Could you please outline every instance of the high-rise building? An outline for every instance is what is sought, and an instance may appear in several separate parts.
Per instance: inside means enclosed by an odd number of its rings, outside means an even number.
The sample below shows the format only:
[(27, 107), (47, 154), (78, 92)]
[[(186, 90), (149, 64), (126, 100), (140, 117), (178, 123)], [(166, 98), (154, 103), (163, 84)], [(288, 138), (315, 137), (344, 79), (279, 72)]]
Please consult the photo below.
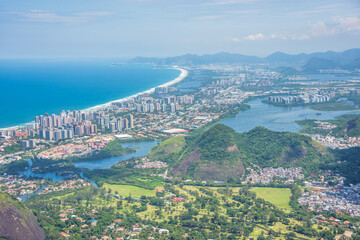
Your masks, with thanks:
[(66, 129), (62, 129), (61, 132), (61, 138), (63, 139), (67, 139), (68, 137), (68, 131)]
[(29, 147), (32, 148), (36, 147), (36, 140), (34, 139), (30, 139), (29, 142)]
[(172, 103), (170, 105), (170, 110), (172, 113), (176, 111), (175, 105), (176, 104)]
[(124, 118), (123, 121), (123, 127), (124, 129), (128, 129), (129, 127), (129, 122), (127, 118)]
[(62, 139), (61, 136), (61, 131), (59, 130), (55, 130), (54, 133), (54, 140), (57, 141)]
[(148, 107), (149, 112), (154, 112), (154, 110), (155, 108), (153, 103), (150, 103)]
[(75, 126), (75, 129), (74, 134), (78, 136), (81, 136), (82, 134), (81, 127), (79, 126)]
[(69, 138), (73, 138), (74, 133), (72, 129), (68, 129), (67, 132), (68, 139)]
[(129, 126), (130, 128), (134, 128), (134, 118), (132, 114), (129, 114)]
[(29, 148), (29, 141), (25, 140), (23, 140), (22, 143), (22, 147), (23, 149), (28, 148)]
[(110, 133), (111, 131), (112, 133), (116, 131), (116, 123), (115, 122), (111, 122), (109, 126)]
[(49, 129), (45, 130), (45, 139), (48, 140), (53, 140), (54, 138), (54, 134), (52, 129)]

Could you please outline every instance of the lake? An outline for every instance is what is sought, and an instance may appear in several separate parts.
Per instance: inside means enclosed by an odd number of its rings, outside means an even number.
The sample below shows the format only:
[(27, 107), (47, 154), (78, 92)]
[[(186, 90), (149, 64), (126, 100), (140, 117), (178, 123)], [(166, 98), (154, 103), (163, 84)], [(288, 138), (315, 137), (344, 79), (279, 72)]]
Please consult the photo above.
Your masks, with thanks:
[(298, 132), (302, 128), (294, 121), (308, 119), (325, 120), (329, 120), (345, 114), (360, 114), (360, 110), (348, 111), (319, 111), (311, 109), (309, 106), (303, 106), (281, 107), (268, 104), (261, 102), (266, 98), (253, 100), (247, 103), (252, 107), (248, 110), (240, 113), (235, 117), (223, 120), (222, 123), (234, 129), (238, 132), (246, 132), (258, 126), (262, 126), (274, 131), (279, 131)]

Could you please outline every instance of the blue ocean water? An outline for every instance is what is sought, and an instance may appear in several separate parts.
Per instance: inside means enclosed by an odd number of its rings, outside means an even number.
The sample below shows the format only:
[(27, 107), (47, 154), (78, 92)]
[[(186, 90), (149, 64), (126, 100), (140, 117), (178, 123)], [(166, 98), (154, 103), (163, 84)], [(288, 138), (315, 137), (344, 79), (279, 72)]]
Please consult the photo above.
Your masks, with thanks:
[(135, 65), (127, 64), (113, 65), (111, 60), (64, 61), (46, 60), (0, 60), (0, 128), (13, 126), (28, 122), (33, 121), (34, 116), (46, 113), (53, 113), (57, 114), (64, 110), (80, 110), (133, 95), (173, 80), (179, 76), (179, 71), (174, 69), (156, 69), (151, 65)]

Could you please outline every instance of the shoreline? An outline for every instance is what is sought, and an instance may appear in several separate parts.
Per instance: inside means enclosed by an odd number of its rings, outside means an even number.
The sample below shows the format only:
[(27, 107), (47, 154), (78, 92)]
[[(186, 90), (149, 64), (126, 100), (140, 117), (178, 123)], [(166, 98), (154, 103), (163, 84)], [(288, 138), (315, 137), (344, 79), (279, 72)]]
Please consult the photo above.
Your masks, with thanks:
[(172, 69), (175, 69), (181, 71), (180, 75), (178, 77), (171, 81), (166, 83), (152, 88), (139, 93), (134, 94), (128, 97), (123, 98), (116, 100), (111, 101), (103, 104), (97, 105), (96, 106), (81, 110), (81, 111), (88, 112), (98, 110), (105, 107), (109, 106), (113, 103), (115, 103), (124, 102), (129, 100), (138, 96), (146, 93), (151, 94), (155, 92), (155, 88), (160, 87), (168, 87), (175, 84), (180, 82), (184, 79), (185, 79), (188, 74), (188, 71), (184, 69), (180, 68), (176, 66), (172, 66)]
[[(155, 88), (160, 87), (168, 87), (175, 84), (180, 82), (188, 76), (188, 71), (177, 66), (171, 66), (171, 69), (175, 69), (180, 71), (180, 75), (176, 78), (168, 82), (158, 86), (152, 88), (132, 95), (127, 97), (115, 100), (102, 104), (97, 105), (89, 108), (79, 110), (81, 111), (86, 112), (96, 111), (109, 106), (113, 103), (124, 102), (129, 100), (138, 96), (146, 93), (151, 94), (155, 92)], [(24, 128), (26, 123), (30, 123), (34, 122), (33, 120), (32, 122), (28, 122), (20, 124), (15, 126), (9, 127), (0, 128), (0, 131), (13, 130)]]

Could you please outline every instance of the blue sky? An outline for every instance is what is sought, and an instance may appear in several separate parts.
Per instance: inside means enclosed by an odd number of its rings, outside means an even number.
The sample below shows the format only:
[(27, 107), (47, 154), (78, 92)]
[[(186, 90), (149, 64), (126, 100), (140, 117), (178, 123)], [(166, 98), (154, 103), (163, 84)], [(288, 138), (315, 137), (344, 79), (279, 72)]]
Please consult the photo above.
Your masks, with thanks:
[(41, 58), (115, 57), (126, 58), (137, 56), (172, 56), (189, 53), (201, 54), (214, 53), (223, 51), (261, 56), (266, 56), (276, 51), (295, 53), (333, 50), (338, 51), (360, 47), (360, 0), (354, 0), (221, 0), (59, 0), (0, 0), (0, 58), (30, 57)]

